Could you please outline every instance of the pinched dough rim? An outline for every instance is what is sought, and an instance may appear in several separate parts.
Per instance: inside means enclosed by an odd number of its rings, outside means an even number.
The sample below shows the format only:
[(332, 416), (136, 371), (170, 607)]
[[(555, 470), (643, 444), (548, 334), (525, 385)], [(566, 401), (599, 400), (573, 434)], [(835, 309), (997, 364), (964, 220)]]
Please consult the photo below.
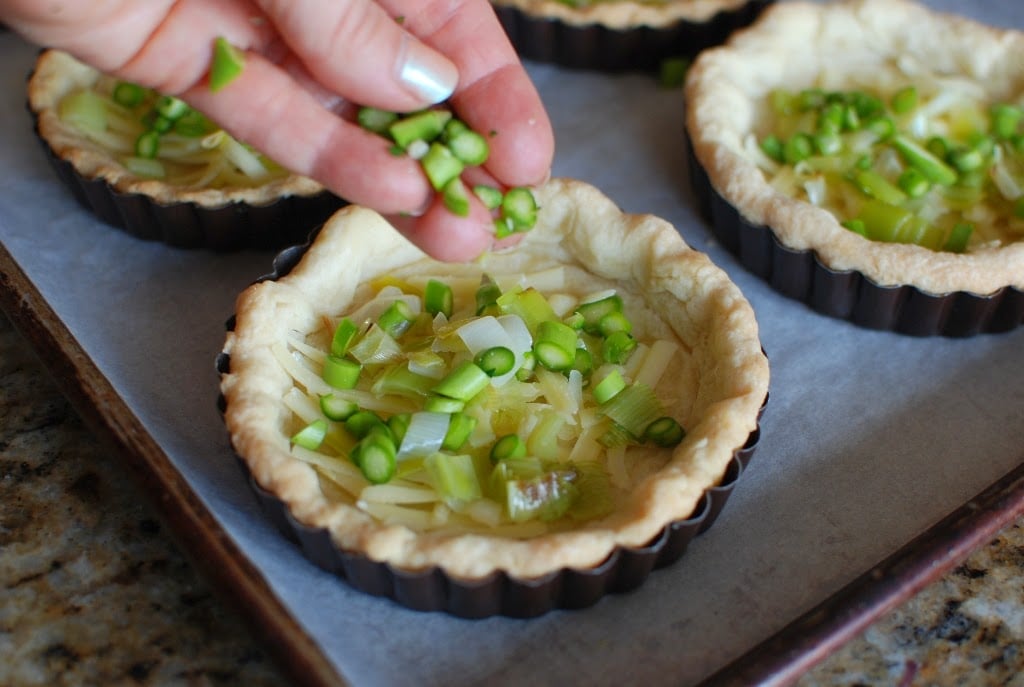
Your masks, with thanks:
[(751, 224), (766, 226), (790, 249), (814, 251), (825, 265), (836, 271), (857, 271), (881, 286), (912, 285), (925, 292), (938, 295), (962, 291), (986, 296), (1008, 285), (1024, 289), (1024, 241), (960, 254), (933, 251), (914, 245), (873, 242), (847, 230), (829, 212), (775, 191), (755, 164), (743, 153), (743, 139), (758, 126), (758, 104), (775, 87), (797, 90), (810, 85), (826, 66), (838, 89), (844, 76), (878, 73), (881, 65), (908, 53), (941, 73), (967, 76), (982, 84), (995, 99), (1024, 91), (1024, 33), (986, 26), (960, 16), (937, 12), (909, 0), (846, 0), (829, 4), (798, 2), (779, 3), (767, 9), (753, 25), (736, 33), (725, 45), (703, 52), (691, 67), (685, 87), (686, 125), (696, 159), (705, 170), (714, 189)]
[(339, 549), (358, 552), (401, 569), (420, 570), (435, 566), (460, 579), (479, 579), (498, 569), (525, 580), (567, 567), (585, 569), (603, 562), (617, 546), (644, 546), (668, 523), (689, 517), (706, 489), (719, 483), (734, 454), (757, 428), (759, 411), (767, 396), (769, 373), (752, 308), (726, 274), (702, 254), (688, 247), (671, 224), (650, 215), (624, 215), (606, 196), (585, 183), (555, 179), (536, 191), (540, 207), (538, 222), (519, 247), (483, 257), (479, 270), (503, 265), (521, 269), (560, 264), (577, 265), (638, 295), (669, 325), (699, 372), (686, 425), (689, 432), (664, 469), (639, 483), (625, 507), (602, 520), (583, 524), (579, 529), (519, 541), (475, 534), (445, 535), (415, 532), (402, 526), (382, 524), (352, 506), (325, 500), (312, 467), (291, 457), (284, 423), (289, 413), (280, 399), (294, 383), (270, 352), (274, 342), (284, 342), (290, 331), (311, 331), (325, 314), (343, 314), (359, 284), (415, 263), (427, 273), (466, 268), (436, 262), (424, 256), (375, 212), (355, 205), (339, 210), (325, 225), (300, 262), (286, 277), (249, 286), (237, 299), (235, 327), (224, 343), (231, 369), (222, 376), (221, 390), (226, 402), (225, 422), (234, 448), (260, 487), (281, 499), (299, 523), (328, 530)]
[(51, 49), (41, 52), (28, 83), (28, 105), (35, 118), (39, 135), (57, 157), (70, 163), (78, 174), (86, 179), (102, 179), (119, 193), (145, 195), (160, 204), (192, 203), (205, 208), (217, 208), (233, 203), (244, 203), (255, 206), (264, 206), (286, 196), (313, 196), (325, 190), (320, 184), (306, 177), (292, 174), (261, 184), (248, 187), (227, 187), (216, 189), (183, 187), (134, 175), (120, 164), (105, 150), (62, 121), (59, 116), (59, 104), (67, 93), (94, 84), (101, 75), (97, 70), (80, 62), (67, 53)]
[(512, 7), (529, 16), (550, 19), (556, 19), (570, 25), (601, 25), (614, 30), (622, 30), (645, 26), (663, 28), (682, 22), (699, 23), (707, 22), (719, 13), (732, 11), (748, 5), (751, 0), (664, 0), (660, 2), (638, 2), (630, 0), (621, 0), (597, 2), (579, 7), (574, 7), (558, 0), (492, 0), (493, 4), (504, 7)]

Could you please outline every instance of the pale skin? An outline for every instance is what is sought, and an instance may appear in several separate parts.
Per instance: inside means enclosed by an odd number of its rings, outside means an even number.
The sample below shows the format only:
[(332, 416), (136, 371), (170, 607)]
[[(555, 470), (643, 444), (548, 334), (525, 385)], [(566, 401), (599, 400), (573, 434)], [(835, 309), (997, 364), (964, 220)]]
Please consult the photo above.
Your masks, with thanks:
[[(342, 197), (381, 212), (426, 253), (447, 261), (468, 260), (495, 246), (491, 213), (474, 197), (469, 217), (457, 217), (447, 210), (414, 160), (390, 154), (387, 140), (364, 131), (350, 119), (356, 104), (407, 113), (430, 105), (447, 96), (458, 117), (488, 137), (491, 153), (485, 166), (467, 171), (466, 180), (508, 187), (541, 184), (549, 175), (554, 146), (550, 122), (538, 95), (486, 0), (90, 0), (0, 0), (0, 20), (35, 44), (65, 50), (102, 71), (183, 98), (229, 131), (295, 172), (312, 177)], [(207, 81), (214, 40), (220, 35), (247, 52), (244, 71), (236, 80), (214, 94)]]

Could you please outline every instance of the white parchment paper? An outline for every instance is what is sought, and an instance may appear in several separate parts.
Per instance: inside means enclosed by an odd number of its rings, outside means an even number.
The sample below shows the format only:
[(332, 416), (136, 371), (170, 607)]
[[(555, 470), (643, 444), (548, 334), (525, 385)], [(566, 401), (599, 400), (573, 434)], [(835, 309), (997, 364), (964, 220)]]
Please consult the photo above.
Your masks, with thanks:
[[(139, 241), (100, 223), (77, 206), (53, 173), (33, 137), (23, 87), (37, 50), (10, 34), (0, 36), (0, 163), (0, 239), (207, 506), (345, 678), (355, 685), (572, 684), (692, 684), (722, 667), (846, 584), (1014, 467), (1024, 457), (1024, 330), (963, 340), (921, 339), (865, 330), (821, 316), (775, 293), (717, 246), (695, 213), (686, 173), (681, 94), (659, 89), (649, 76), (607, 76), (529, 64), (555, 124), (558, 148), (554, 173), (595, 183), (627, 211), (657, 214), (674, 223), (687, 241), (729, 272), (755, 307), (773, 374), (760, 449), (714, 528), (693, 542), (679, 563), (655, 572), (635, 593), (608, 597), (591, 609), (553, 613), (528, 621), (500, 618), (472, 621), (410, 611), (384, 600), (359, 593), (311, 564), (265, 520), (233, 461), (216, 407), (217, 381), (214, 364), (237, 293), (270, 268), (272, 253), (217, 255)], [(932, 5), (1024, 29), (1024, 2), (933, 0)]]

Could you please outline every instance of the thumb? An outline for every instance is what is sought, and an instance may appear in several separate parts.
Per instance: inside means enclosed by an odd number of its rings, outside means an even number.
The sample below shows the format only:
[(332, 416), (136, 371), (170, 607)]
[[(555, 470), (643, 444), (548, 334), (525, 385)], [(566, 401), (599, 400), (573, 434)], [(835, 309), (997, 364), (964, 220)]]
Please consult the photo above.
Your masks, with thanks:
[(401, 17), (391, 17), (382, 6), (370, 0), (351, 0), (343, 3), (332, 0), (257, 0), (287, 46), (303, 63), (305, 67), (320, 84), (352, 102), (395, 111), (412, 111), (443, 101), (453, 93), (459, 78), (457, 67), (452, 61), (401, 27)]

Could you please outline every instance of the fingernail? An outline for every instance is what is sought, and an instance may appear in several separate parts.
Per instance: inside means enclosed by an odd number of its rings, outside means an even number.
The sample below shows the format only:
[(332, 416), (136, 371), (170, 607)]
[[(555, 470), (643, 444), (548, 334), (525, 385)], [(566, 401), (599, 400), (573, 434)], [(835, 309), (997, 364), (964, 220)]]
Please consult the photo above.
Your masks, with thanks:
[(439, 103), (451, 96), (458, 82), (458, 73), (453, 64), (445, 58), (422, 43), (405, 34), (403, 38), (397, 63), (398, 78), (411, 94), (429, 104)]

